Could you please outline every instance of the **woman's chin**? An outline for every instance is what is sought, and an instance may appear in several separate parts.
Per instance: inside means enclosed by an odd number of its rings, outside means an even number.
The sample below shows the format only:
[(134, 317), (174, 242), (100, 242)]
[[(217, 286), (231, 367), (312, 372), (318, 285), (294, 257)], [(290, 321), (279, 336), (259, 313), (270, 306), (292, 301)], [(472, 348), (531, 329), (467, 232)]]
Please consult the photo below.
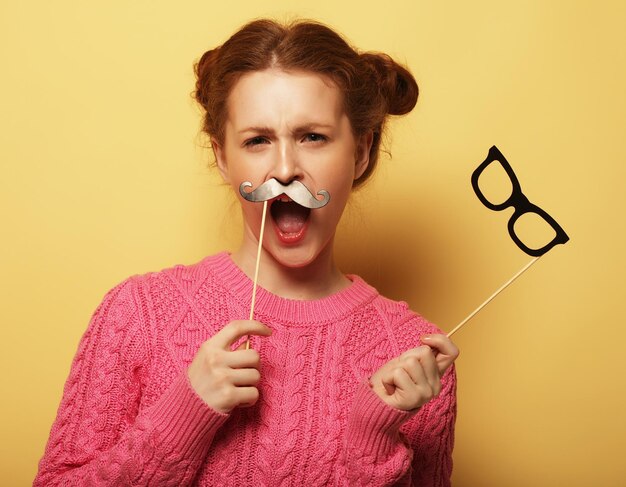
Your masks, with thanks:
[(306, 267), (314, 263), (319, 254), (320, 253), (313, 252), (309, 249), (301, 248), (281, 248), (277, 249), (269, 249), (272, 256), (277, 263), (283, 267), (294, 269), (298, 269)]
[(277, 264), (285, 268), (296, 270), (319, 265), (325, 267), (327, 258), (332, 259), (332, 238), (325, 244), (314, 238), (296, 245), (286, 245), (278, 241), (270, 241), (264, 244), (264, 249), (273, 259)]

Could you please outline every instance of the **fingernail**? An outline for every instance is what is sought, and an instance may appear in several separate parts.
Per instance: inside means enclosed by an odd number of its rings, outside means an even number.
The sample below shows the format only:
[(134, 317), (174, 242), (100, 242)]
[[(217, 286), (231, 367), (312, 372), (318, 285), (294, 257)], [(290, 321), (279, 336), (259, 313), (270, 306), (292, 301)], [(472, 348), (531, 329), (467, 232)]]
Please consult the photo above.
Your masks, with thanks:
[(422, 336), (421, 339), (424, 340), (430, 340), (433, 338), (429, 336)]

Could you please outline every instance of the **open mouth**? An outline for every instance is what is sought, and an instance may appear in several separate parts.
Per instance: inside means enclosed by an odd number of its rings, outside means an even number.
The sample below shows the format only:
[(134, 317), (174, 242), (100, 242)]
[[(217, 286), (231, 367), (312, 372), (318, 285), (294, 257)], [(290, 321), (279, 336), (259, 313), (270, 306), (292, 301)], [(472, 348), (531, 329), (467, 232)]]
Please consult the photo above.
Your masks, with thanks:
[(306, 230), (311, 210), (295, 202), (285, 195), (281, 195), (271, 202), (270, 211), (271, 216), (274, 223), (274, 227), (280, 239), (287, 243), (294, 243), (302, 239)]

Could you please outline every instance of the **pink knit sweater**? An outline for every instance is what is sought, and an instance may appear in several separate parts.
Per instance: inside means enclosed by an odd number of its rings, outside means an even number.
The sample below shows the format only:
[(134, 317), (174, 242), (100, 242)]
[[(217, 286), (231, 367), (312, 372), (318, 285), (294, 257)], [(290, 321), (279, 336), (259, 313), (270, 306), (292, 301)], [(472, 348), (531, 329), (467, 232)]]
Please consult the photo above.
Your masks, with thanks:
[(253, 408), (237, 408), (225, 415), (208, 407), (191, 388), (185, 372), (200, 345), (231, 320), (248, 319), (252, 283), (224, 252), (188, 266), (180, 265), (162, 271), (132, 276), (110, 290), (94, 313), (79, 345), (34, 486), (70, 485), (243, 486), (403, 485), (446, 486), (450, 484), (456, 403), (454, 366), (444, 374), (442, 394), (416, 412), (405, 412), (386, 405), (370, 388), (367, 378), (388, 360), (420, 344), (420, 335), (441, 331), (408, 309), (406, 303), (387, 300), (357, 276), (349, 276), (353, 285), (327, 298), (310, 301), (287, 300), (259, 288), (254, 317), (274, 330), (269, 338), (252, 337), (252, 345), (261, 355), (260, 399)]

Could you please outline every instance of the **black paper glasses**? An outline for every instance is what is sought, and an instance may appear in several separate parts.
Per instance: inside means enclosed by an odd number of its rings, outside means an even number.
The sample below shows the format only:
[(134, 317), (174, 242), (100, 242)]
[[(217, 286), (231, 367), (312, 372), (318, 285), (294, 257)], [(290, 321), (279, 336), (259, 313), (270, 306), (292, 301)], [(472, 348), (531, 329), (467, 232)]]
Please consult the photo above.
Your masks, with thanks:
[[(512, 206), (515, 210), (508, 223), (508, 230), (511, 237), (520, 249), (532, 256), (538, 257), (546, 253), (557, 244), (564, 244), (570, 239), (558, 223), (544, 210), (531, 203), (523, 193), (519, 182), (511, 166), (495, 145), (490, 149), (486, 159), (472, 174), (471, 181), (474, 191), (482, 203), (488, 208), (495, 211), (500, 211)], [(540, 248), (532, 248), (525, 244), (518, 236), (515, 230), (515, 224), (520, 217), (529, 213), (534, 213), (552, 227), (556, 234), (554, 238)], [(494, 162), (499, 162), (511, 181), (512, 189), (511, 194), (503, 203), (493, 203), (484, 195), (479, 186), (478, 181), (484, 170)]]

